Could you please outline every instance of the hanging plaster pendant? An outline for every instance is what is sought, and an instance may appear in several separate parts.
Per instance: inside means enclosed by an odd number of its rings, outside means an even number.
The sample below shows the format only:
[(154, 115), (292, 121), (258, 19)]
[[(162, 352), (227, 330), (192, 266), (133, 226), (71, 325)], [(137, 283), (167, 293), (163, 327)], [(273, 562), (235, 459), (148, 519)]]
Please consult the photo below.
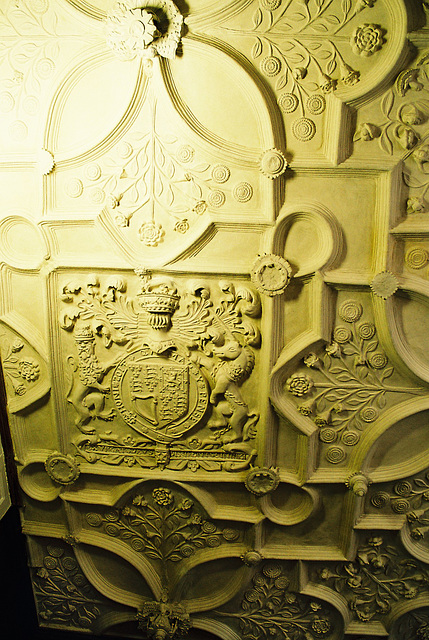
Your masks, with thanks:
[(152, 58), (158, 55), (170, 59), (174, 59), (181, 36), (183, 24), (183, 18), (172, 1), (168, 0), (129, 0), (125, 2), (118, 2), (116, 6), (108, 15), (106, 21), (106, 32), (107, 43), (121, 60), (132, 60), (137, 57), (144, 58)]

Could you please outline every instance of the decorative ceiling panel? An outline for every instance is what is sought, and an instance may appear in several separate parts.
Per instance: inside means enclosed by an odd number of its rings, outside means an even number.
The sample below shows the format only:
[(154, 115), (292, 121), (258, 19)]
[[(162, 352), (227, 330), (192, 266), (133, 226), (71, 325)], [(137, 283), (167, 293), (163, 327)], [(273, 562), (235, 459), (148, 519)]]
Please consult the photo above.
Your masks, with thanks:
[(0, 221), (0, 348), (35, 599), (40, 626), (131, 638), (252, 640), (358, 640), (375, 637), (406, 640), (429, 638), (429, 457), (427, 425), (429, 411), (428, 294), (429, 235), (428, 208), (429, 31), (427, 2), (395, 0), (239, 0), (233, 2), (150, 0), (5, 0), (0, 8), (0, 110), (3, 114), (0, 154), (3, 206)]

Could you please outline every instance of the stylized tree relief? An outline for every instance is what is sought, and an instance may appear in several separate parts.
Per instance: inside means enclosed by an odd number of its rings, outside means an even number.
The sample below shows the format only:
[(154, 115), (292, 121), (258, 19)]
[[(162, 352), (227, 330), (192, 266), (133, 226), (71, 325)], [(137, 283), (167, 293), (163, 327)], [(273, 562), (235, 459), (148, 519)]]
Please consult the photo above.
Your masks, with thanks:
[(327, 566), (318, 572), (317, 578), (327, 582), (329, 587), (341, 594), (347, 601), (349, 606), (358, 620), (365, 622), (374, 618), (379, 619), (391, 611), (392, 605), (403, 600), (416, 598), (420, 593), (429, 591), (429, 574), (424, 564), (408, 556), (401, 550), (387, 543), (382, 536), (373, 536), (369, 538), (366, 543), (357, 550), (356, 561)]
[(125, 541), (136, 551), (153, 560), (160, 562), (164, 572), (168, 573), (170, 563), (180, 562), (205, 548), (217, 548), (222, 544), (236, 542), (242, 538), (240, 532), (230, 528), (219, 529), (212, 520), (207, 519), (201, 508), (195, 505), (194, 501), (160, 485), (149, 494), (135, 496), (131, 503), (119, 509), (111, 509), (102, 513), (88, 513), (85, 518), (91, 527), (98, 528), (108, 535)]
[(429, 530), (429, 471), (422, 476), (398, 481), (386, 490), (373, 491), (370, 500), (370, 504), (377, 509), (382, 509), (388, 506), (395, 514), (406, 514), (408, 526), (410, 530), (412, 539), (421, 540)]
[(223, 207), (227, 199), (234, 201), (247, 201), (252, 198), (253, 189), (247, 198), (243, 200), (243, 187), (231, 184), (229, 168), (223, 165), (208, 163), (190, 144), (180, 141), (177, 135), (165, 131), (165, 126), (158, 125), (157, 98), (150, 88), (144, 113), (149, 130), (133, 132), (117, 146), (115, 152), (103, 159), (102, 163), (92, 162), (85, 167), (83, 180), (72, 178), (66, 187), (68, 195), (75, 198), (85, 194), (95, 204), (105, 204), (111, 211), (116, 224), (123, 229), (132, 227), (138, 234), (139, 239), (145, 246), (154, 247), (164, 240), (165, 233), (186, 234), (197, 220)]
[(360, 20), (371, 20), (370, 11), (376, 0), (333, 0), (322, 0), (313, 2), (261, 0), (252, 4), (252, 12), (246, 12), (247, 28), (222, 25), (218, 28), (227, 39), (238, 40), (240, 48), (249, 48), (249, 56), (276, 91), (279, 107), (286, 115), (299, 111), (301, 116), (293, 121), (291, 129), (295, 138), (303, 143), (312, 139), (316, 131), (316, 124), (312, 118), (323, 113), (326, 107), (325, 95), (335, 91), (341, 86), (346, 87), (354, 85), (361, 80), (360, 59), (376, 55), (385, 42), (386, 32), (380, 25), (366, 22), (361, 24)]
[[(86, 283), (66, 283), (61, 291), (64, 305), (60, 320), (63, 329), (73, 334), (78, 357), (68, 356), (74, 372), (68, 398), (78, 416), (74, 423), (85, 436), (74, 442), (78, 450), (90, 463), (100, 460), (108, 464), (137, 464), (143, 467), (157, 465), (174, 469), (232, 470), (246, 468), (256, 453), (251, 443), (259, 415), (250, 409), (240, 387), (252, 374), (255, 364), (255, 347), (259, 347), (259, 330), (255, 319), (260, 313), (260, 302), (256, 291), (246, 285), (235, 288), (232, 283), (221, 283), (214, 292), (218, 302), (211, 301), (211, 291), (202, 283), (180, 294), (174, 282), (162, 276), (152, 277), (142, 269), (143, 286), (135, 297), (126, 296), (126, 282), (121, 278), (106, 279), (102, 284), (97, 276), (89, 276)], [(119, 418), (143, 439), (126, 433), (122, 436), (111, 431), (95, 434), (94, 419), (112, 421), (115, 429)], [(185, 442), (179, 439), (197, 425), (206, 430), (202, 438), (194, 436)], [(109, 350), (112, 354), (107, 364), (102, 364)]]
[(361, 433), (367, 425), (374, 422), (386, 406), (388, 401), (399, 401), (409, 395), (418, 395), (424, 393), (425, 389), (417, 387), (407, 387), (386, 382), (395, 376), (395, 372), (386, 355), (380, 348), (375, 325), (371, 322), (360, 321), (363, 315), (363, 308), (359, 302), (350, 299), (341, 305), (339, 312), (340, 319), (346, 324), (336, 326), (333, 331), (331, 343), (326, 346), (323, 354), (309, 353), (304, 359), (304, 363), (312, 372), (311, 376), (303, 372), (293, 373), (286, 383), (286, 391), (297, 398), (305, 401), (298, 405), (298, 412), (311, 418), (319, 428), (319, 439), (326, 444), (339, 443), (326, 449), (326, 459), (333, 464), (342, 462), (346, 457), (346, 450), (337, 445), (354, 446), (359, 442)]
[(83, 629), (90, 629), (96, 619), (100, 616), (104, 601), (91, 585), (81, 571), (77, 562), (73, 555), (62, 547), (51, 544), (47, 546), (47, 554), (44, 558), (43, 566), (35, 570), (35, 575), (33, 581), (38, 610), (39, 618), (46, 623), (69, 627), (77, 627)]
[(289, 638), (293, 640), (314, 640), (322, 638), (328, 639), (332, 637), (333, 627), (331, 613), (324, 610), (321, 604), (305, 596), (289, 591), (289, 579), (280, 565), (274, 562), (264, 564), (261, 571), (254, 575), (252, 588), (245, 592), (241, 604), (241, 611), (236, 613), (216, 610), (215, 615), (238, 621), (243, 637), (258, 640), (272, 638)]

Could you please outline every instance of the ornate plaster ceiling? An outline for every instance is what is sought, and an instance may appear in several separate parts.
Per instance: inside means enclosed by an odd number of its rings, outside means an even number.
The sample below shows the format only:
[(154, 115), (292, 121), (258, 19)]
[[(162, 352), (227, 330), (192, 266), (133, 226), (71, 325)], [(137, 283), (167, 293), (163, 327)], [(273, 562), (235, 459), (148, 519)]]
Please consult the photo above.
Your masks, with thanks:
[(0, 6), (1, 124), (0, 150), (2, 207), (0, 219), (0, 342), (11, 430), (23, 502), (22, 523), (28, 542), (35, 599), (41, 626), (156, 640), (209, 639), (358, 640), (375, 637), (406, 640), (429, 638), (429, 455), (427, 429), (429, 410), (428, 294), (429, 234), (429, 98), (429, 6), (419, 0), (191, 0), (174, 4), (171, 0), (4, 0)]

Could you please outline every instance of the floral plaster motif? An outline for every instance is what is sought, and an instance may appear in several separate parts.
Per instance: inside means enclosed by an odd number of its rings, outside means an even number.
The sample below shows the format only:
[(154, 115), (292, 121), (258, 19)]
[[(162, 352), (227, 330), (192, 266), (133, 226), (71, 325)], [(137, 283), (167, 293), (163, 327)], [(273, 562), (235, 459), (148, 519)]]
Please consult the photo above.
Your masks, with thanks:
[(33, 120), (40, 112), (41, 102), (46, 88), (55, 76), (56, 66), (62, 47), (61, 32), (58, 25), (59, 20), (53, 3), (42, 0), (22, 0), (18, 2), (3, 2), (0, 11), (0, 29), (6, 44), (0, 56), (0, 62), (2, 70), (0, 86), (0, 112), (4, 114), (14, 113), (20, 118), (13, 122), (9, 131), (11, 137), (25, 139), (27, 135), (27, 126), (25, 122)]
[(109, 536), (124, 540), (133, 550), (165, 565), (178, 563), (195, 554), (201, 549), (218, 547), (223, 544), (240, 540), (240, 532), (230, 528), (218, 528), (214, 522), (206, 518), (201, 509), (195, 505), (194, 501), (173, 492), (168, 488), (160, 486), (155, 488), (148, 494), (135, 496), (131, 503), (119, 509), (111, 509), (101, 513), (89, 512), (86, 517), (89, 526), (98, 529)]
[[(74, 199), (83, 197), (93, 204), (107, 207), (115, 225), (124, 230), (124, 234), (135, 233), (141, 244), (147, 247), (157, 247), (173, 235), (186, 235), (193, 227), (212, 212), (222, 209), (229, 198), (244, 204), (250, 201), (253, 195), (253, 188), (247, 181), (232, 185), (230, 180), (231, 170), (224, 165), (207, 163), (194, 147), (179, 140), (176, 134), (158, 130), (158, 108), (156, 99), (146, 106), (148, 119), (149, 131), (137, 131), (119, 144), (102, 162), (92, 162), (86, 165), (82, 176), (70, 178), (65, 187), (67, 196)], [(276, 171), (280, 175), (282, 169), (278, 166)]]
[(389, 543), (385, 536), (373, 535), (357, 550), (356, 561), (326, 566), (318, 572), (318, 578), (326, 582), (329, 587), (342, 595), (356, 619), (365, 622), (375, 619), (382, 620), (391, 610), (393, 604), (415, 598), (422, 593), (427, 593), (429, 589), (429, 574), (424, 564), (408, 556), (394, 545)]
[(254, 2), (253, 12), (248, 12), (235, 27), (220, 25), (216, 30), (221, 30), (223, 36), (239, 41), (237, 47), (250, 44), (249, 57), (258, 65), (261, 75), (267, 79), (276, 93), (279, 107), (284, 114), (291, 114), (301, 110), (300, 116), (291, 122), (291, 134), (302, 143), (312, 139), (316, 131), (316, 123), (308, 117), (306, 112), (314, 116), (322, 115), (326, 105), (324, 95), (359, 84), (361, 79), (360, 60), (372, 56), (376, 57), (386, 41), (386, 33), (382, 26), (370, 22), (360, 23), (356, 21), (364, 17), (369, 18), (377, 0), (322, 0), (315, 2), (293, 0), (286, 5), (278, 0)]
[(73, 627), (88, 631), (101, 614), (102, 610), (106, 610), (105, 603), (102, 598), (95, 590), (81, 571), (79, 566), (71, 551), (67, 552), (64, 547), (49, 543), (42, 567), (35, 569), (33, 582), (35, 595), (38, 606), (38, 615), (44, 623), (64, 628)]
[(408, 188), (408, 199), (406, 203), (406, 212), (410, 214), (424, 213), (429, 209), (426, 196), (429, 185), (427, 177), (429, 164), (429, 147), (427, 143), (427, 129), (429, 114), (429, 100), (427, 100), (429, 59), (428, 52), (423, 52), (417, 60), (413, 68), (403, 71), (398, 75), (394, 87), (385, 94), (380, 103), (380, 107), (383, 117), (382, 122), (366, 122), (359, 124), (354, 136), (354, 140), (368, 142), (376, 139), (380, 148), (389, 155), (399, 154), (404, 163), (403, 176), (405, 184)]
[(385, 41), (384, 37), (384, 30), (379, 25), (371, 24), (363, 24), (356, 29), (353, 34), (351, 40), (351, 46), (354, 53), (365, 57), (371, 56), (376, 52), (380, 50)]
[(319, 429), (319, 439), (326, 446), (325, 457), (332, 464), (342, 463), (347, 457), (347, 449), (356, 445), (360, 440), (362, 431), (379, 417), (386, 405), (388, 400), (403, 399), (408, 395), (419, 395), (425, 392), (423, 388), (408, 388), (404, 386), (388, 383), (389, 378), (395, 377), (395, 372), (384, 352), (380, 348), (375, 325), (363, 318), (363, 307), (358, 301), (351, 299), (342, 303), (339, 309), (339, 318), (345, 324), (338, 324), (333, 330), (331, 343), (327, 344), (322, 354), (311, 352), (304, 357), (303, 362), (308, 370), (293, 373), (286, 381), (285, 390), (299, 402), (298, 411), (303, 415), (311, 418)]
[(23, 396), (40, 377), (40, 364), (32, 357), (25, 355), (26, 350), (24, 342), (19, 338), (14, 339), (11, 343), (4, 334), (0, 336), (2, 351), (2, 361), (3, 369), (6, 379), (11, 385), (16, 396)]
[(254, 574), (251, 587), (244, 593), (239, 612), (215, 611), (217, 616), (237, 621), (243, 637), (253, 640), (267, 640), (271, 638), (290, 638), (296, 640), (319, 640), (325, 638), (330, 638), (333, 630), (333, 617), (330, 608), (311, 598), (293, 592), (290, 588), (290, 580), (280, 564), (273, 562), (263, 564), (261, 570)]
[(428, 640), (429, 636), (429, 612), (427, 608), (420, 608), (401, 616), (401, 617), (394, 626), (393, 637), (403, 640)]
[(370, 500), (370, 504), (378, 510), (384, 510), (388, 507), (392, 512), (397, 514), (406, 515), (407, 525), (414, 540), (419, 540), (426, 536), (429, 529), (429, 471), (418, 475), (417, 477), (401, 480), (381, 490), (373, 490)]

